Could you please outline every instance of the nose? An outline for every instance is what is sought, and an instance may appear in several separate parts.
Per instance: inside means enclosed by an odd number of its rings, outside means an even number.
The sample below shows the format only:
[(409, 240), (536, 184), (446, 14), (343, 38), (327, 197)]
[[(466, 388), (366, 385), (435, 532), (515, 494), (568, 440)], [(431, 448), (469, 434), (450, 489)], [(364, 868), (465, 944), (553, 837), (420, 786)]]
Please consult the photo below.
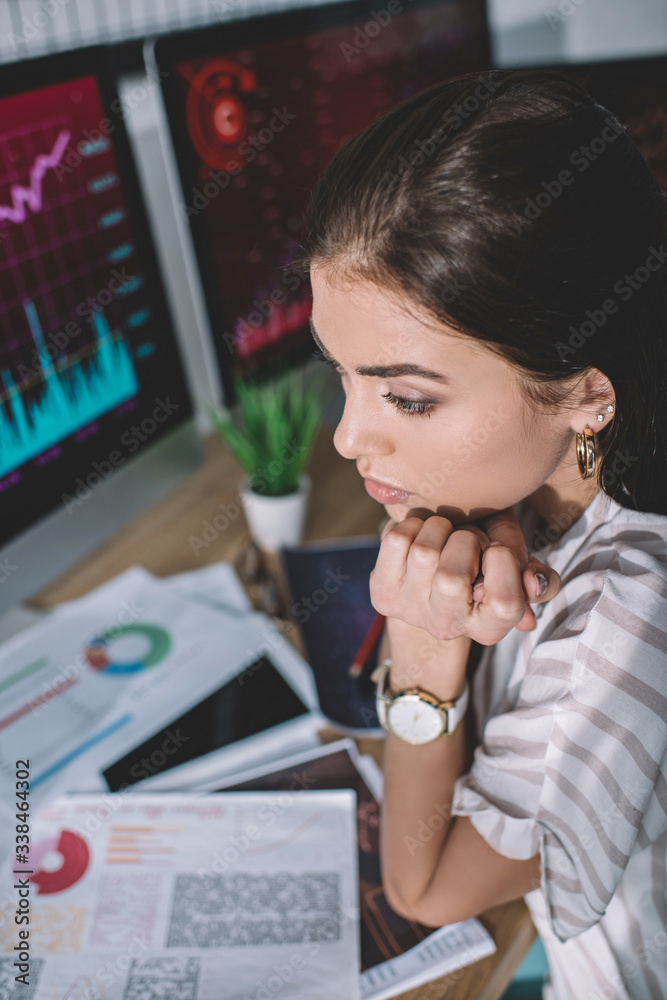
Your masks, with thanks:
[(342, 457), (356, 461), (360, 457), (374, 455), (389, 455), (393, 448), (386, 429), (382, 425), (379, 415), (375, 413), (371, 403), (360, 394), (348, 390), (343, 413), (333, 436), (334, 447)]

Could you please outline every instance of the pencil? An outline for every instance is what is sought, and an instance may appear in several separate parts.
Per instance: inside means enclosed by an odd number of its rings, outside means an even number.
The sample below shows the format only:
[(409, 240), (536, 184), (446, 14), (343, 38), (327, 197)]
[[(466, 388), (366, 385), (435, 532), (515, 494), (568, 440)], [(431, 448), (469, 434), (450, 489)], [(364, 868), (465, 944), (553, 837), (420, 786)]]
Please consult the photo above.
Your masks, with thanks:
[(378, 612), (356, 654), (348, 672), (349, 678), (358, 679), (364, 667), (372, 649), (381, 633), (385, 623), (386, 617)]

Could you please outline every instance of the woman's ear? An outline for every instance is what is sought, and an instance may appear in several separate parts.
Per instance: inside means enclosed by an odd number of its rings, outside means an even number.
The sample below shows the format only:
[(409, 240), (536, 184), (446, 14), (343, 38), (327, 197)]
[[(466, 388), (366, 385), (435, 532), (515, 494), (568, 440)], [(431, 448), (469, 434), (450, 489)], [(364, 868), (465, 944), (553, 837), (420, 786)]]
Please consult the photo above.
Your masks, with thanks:
[(591, 368), (586, 374), (584, 380), (580, 384), (578, 393), (579, 401), (579, 406), (571, 411), (570, 427), (577, 433), (582, 433), (586, 425), (595, 431), (604, 428), (613, 418), (616, 407), (616, 399), (613, 387), (609, 379), (599, 369)]

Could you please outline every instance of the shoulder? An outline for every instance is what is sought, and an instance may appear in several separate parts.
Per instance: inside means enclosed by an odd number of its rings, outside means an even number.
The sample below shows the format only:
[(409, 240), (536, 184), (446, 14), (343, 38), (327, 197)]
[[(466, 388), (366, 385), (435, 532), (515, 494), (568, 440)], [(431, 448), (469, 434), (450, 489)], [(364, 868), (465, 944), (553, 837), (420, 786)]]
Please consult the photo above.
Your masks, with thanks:
[(539, 557), (559, 572), (561, 579), (561, 590), (553, 600), (539, 607), (536, 612), (540, 641), (560, 636), (591, 633), (597, 620), (616, 629), (657, 644), (656, 648), (666, 651), (664, 627), (667, 620), (667, 516), (625, 509), (603, 494), (599, 494), (577, 522), (557, 543), (543, 550)]

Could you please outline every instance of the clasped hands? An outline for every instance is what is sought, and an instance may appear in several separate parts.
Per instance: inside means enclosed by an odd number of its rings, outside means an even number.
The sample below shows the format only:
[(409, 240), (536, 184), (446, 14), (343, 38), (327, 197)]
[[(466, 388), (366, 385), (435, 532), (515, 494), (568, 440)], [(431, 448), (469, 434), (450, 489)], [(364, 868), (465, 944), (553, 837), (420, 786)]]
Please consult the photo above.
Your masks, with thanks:
[[(526, 632), (536, 627), (536, 618), (529, 604), (547, 602), (559, 592), (561, 584), (559, 573), (530, 556), (513, 508), (509, 507), (477, 521), (454, 527), (451, 521), (441, 515), (409, 516), (399, 522), (390, 519), (383, 527), (379, 555), (370, 576), (370, 596), (374, 609), (388, 618), (388, 634), (406, 631), (397, 623), (427, 632), (433, 638), (446, 642), (466, 637), (483, 645), (495, 644), (513, 628)], [(546, 589), (540, 594), (538, 572), (546, 579)]]

